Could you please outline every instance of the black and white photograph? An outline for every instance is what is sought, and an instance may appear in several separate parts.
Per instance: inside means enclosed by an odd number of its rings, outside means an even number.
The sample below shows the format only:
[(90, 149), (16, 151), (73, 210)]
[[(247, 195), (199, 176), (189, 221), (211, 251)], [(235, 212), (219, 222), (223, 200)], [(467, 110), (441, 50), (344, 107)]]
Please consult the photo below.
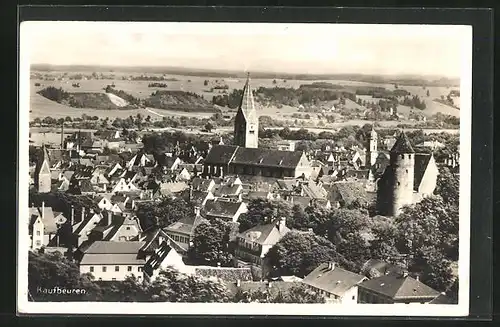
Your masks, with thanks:
[(18, 311), (22, 313), (111, 314), (199, 314), (467, 316), (469, 308), (469, 263), (472, 60), (472, 27), (455, 25), (170, 22), (28, 21), (20, 24), (18, 283)]

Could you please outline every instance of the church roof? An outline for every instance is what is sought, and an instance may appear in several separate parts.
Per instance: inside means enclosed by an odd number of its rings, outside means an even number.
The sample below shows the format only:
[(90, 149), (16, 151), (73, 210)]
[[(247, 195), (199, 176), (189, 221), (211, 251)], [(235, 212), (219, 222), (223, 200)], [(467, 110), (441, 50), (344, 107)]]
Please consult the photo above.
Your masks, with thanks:
[(420, 153), (415, 155), (414, 177), (414, 190), (416, 190), (417, 191), (419, 187), (425, 172), (426, 171), (431, 158), (431, 154), (424, 154)]
[(415, 152), (412, 146), (411, 147), (411, 143), (405, 133), (402, 131), (397, 139), (395, 143), (390, 151), (392, 153), (400, 154), (409, 153), (413, 153)]
[(257, 119), (257, 115), (251, 86), (250, 85), (250, 80), (249, 73), (245, 84), (245, 85), (243, 89), (243, 94), (240, 105), (238, 110), (242, 112), (244, 116), (247, 121), (253, 121)]

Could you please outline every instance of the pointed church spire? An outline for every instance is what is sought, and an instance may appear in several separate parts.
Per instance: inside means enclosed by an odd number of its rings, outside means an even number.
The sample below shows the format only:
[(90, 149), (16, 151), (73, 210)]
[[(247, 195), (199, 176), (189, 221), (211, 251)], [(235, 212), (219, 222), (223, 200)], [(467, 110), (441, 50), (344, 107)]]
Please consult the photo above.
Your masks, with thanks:
[(250, 83), (250, 73), (247, 73), (247, 78), (246, 82), (244, 86), (242, 99), (240, 104), (240, 108), (244, 114), (247, 119), (254, 115), (255, 115), (255, 106), (252, 89)]

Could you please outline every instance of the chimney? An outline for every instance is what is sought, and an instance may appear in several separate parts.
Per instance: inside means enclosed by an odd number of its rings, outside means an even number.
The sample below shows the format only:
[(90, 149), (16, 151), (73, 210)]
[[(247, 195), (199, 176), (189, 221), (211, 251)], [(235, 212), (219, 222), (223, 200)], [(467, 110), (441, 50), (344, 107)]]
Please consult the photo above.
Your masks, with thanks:
[(328, 262), (328, 271), (334, 270), (335, 268), (335, 263), (333, 262)]
[(85, 218), (85, 207), (82, 207), (81, 212), (81, 220), (82, 222)]
[(72, 227), (74, 224), (74, 207), (72, 204), (70, 212), (70, 221)]
[(107, 224), (108, 226), (112, 224), (112, 221), (113, 215), (111, 211), (107, 211)]
[(217, 262), (217, 267), (220, 268), (221, 267), (221, 263), (219, 262)]
[(270, 281), (268, 281), (267, 286), (269, 288), (273, 287), (272, 286), (272, 282)]
[(200, 210), (201, 212), (200, 207), (196, 207), (194, 208), (195, 212), (195, 216), (197, 217), (200, 216)]
[(416, 275), (416, 278), (415, 278), (418, 282), (419, 280), (419, 275)]
[(403, 278), (409, 277), (408, 276), (408, 271), (406, 270), (404, 270), (402, 276), (403, 274)]
[(44, 215), (45, 203), (46, 202), (42, 201), (42, 210), (41, 211), (42, 219), (44, 219)]
[(241, 285), (241, 280), (239, 279), (237, 279), (236, 284), (237, 287), (240, 287)]

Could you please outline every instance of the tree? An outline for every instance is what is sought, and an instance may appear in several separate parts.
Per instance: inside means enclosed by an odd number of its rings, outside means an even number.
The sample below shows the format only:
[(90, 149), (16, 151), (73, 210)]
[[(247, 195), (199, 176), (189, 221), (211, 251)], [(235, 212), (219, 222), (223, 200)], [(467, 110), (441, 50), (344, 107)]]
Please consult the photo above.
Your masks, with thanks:
[(456, 175), (452, 174), (448, 167), (441, 166), (439, 168), (439, 172), (436, 185), (435, 194), (439, 195), (443, 200), (446, 204), (454, 205), (458, 206), (459, 200), (459, 181)]
[(339, 264), (339, 266), (349, 269), (351, 266), (347, 260), (337, 252), (334, 244), (323, 238), (312, 233), (305, 233), (296, 231), (292, 231), (288, 233), (277, 243), (270, 249), (266, 256), (275, 273), (279, 275), (294, 275), (300, 277), (304, 277), (321, 264), (325, 262), (333, 261)]
[(222, 266), (231, 266), (233, 257), (229, 248), (229, 243), (231, 231), (231, 224), (218, 219), (213, 220), (215, 221), (202, 223), (195, 228), (194, 234), (193, 245), (189, 249), (188, 257), (194, 264), (206, 264), (216, 266), (219, 264)]
[(208, 80), (204, 80), (204, 86), (207, 86), (209, 82)]
[(268, 224), (278, 218), (287, 217), (291, 217), (291, 207), (289, 203), (284, 201), (278, 200), (273, 200), (255, 199), (250, 201), (248, 205), (248, 212), (240, 216), (239, 221), (239, 228), (240, 232), (242, 232), (258, 225)]
[(230, 302), (230, 293), (224, 284), (220, 282), (216, 282), (205, 278), (193, 275), (185, 275), (173, 269), (167, 269), (160, 271), (158, 277), (148, 286), (148, 293), (151, 294), (151, 301), (158, 302), (203, 302), (207, 303), (218, 302)]
[(207, 132), (211, 132), (214, 128), (214, 126), (211, 122), (207, 122), (204, 127)]
[(145, 230), (153, 226), (160, 227), (160, 228), (165, 227), (181, 219), (192, 216), (194, 213), (194, 208), (191, 203), (187, 202), (181, 198), (177, 198), (167, 197), (157, 204), (147, 203), (141, 203), (138, 207), (136, 214), (139, 219), (142, 228)]
[(287, 289), (268, 288), (263, 290), (259, 289), (252, 291), (244, 291), (239, 289), (233, 299), (234, 302), (245, 303), (253, 302), (266, 303), (325, 303), (325, 297), (316, 292), (313, 291), (302, 284), (297, 283), (297, 284)]
[[(90, 275), (81, 275), (78, 266), (64, 257), (61, 253), (57, 252), (51, 253), (38, 253), (29, 252), (28, 263), (28, 285), (29, 293), (34, 301), (52, 301), (57, 302), (78, 301), (98, 299), (101, 293), (99, 287), (92, 282), (93, 277)], [(63, 290), (78, 290), (81, 292), (68, 294), (61, 294)]]

